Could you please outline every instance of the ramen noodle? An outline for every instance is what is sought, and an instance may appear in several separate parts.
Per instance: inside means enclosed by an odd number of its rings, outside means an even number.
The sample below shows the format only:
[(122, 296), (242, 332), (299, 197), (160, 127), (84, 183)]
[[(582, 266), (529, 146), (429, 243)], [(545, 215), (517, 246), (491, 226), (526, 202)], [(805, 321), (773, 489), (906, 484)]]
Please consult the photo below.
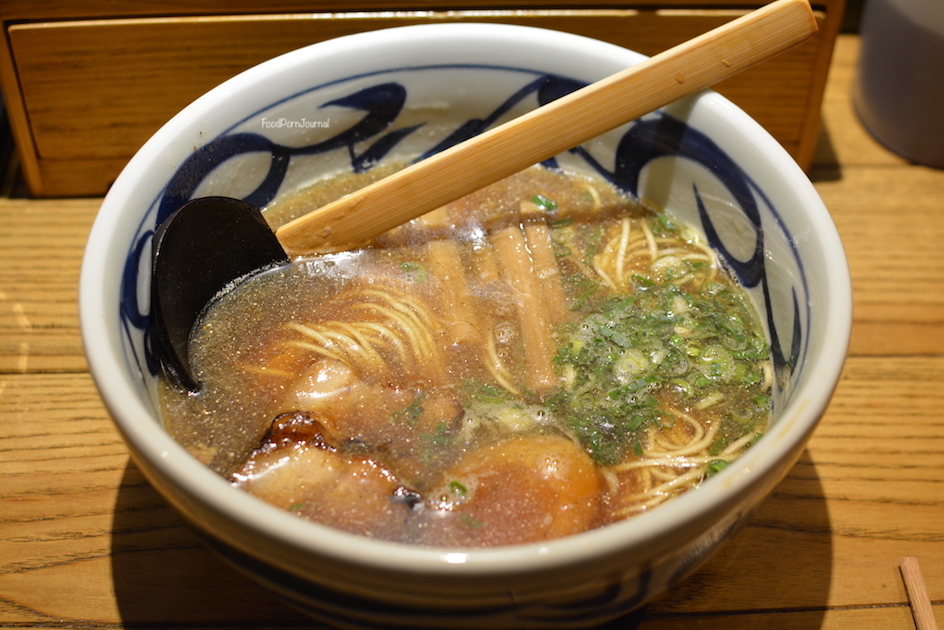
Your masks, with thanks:
[[(212, 306), (195, 331), (191, 355), (203, 390), (192, 396), (166, 388), (164, 415), (169, 431), (196, 456), (236, 486), (300, 517), (378, 539), (427, 545), (492, 546), (545, 540), (577, 533), (637, 515), (695, 487), (726, 466), (760, 437), (768, 421), (772, 380), (768, 343), (747, 297), (696, 230), (626, 198), (601, 180), (534, 167), (395, 229), (359, 250), (302, 258), (241, 283)], [(350, 175), (317, 185), (266, 211), (278, 223), (363, 183)]]

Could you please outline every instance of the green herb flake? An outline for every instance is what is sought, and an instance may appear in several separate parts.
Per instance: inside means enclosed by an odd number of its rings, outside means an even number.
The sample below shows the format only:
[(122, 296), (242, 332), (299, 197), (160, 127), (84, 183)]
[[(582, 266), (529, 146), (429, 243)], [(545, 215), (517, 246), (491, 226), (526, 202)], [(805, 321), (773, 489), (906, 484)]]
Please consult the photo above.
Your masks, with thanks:
[(755, 332), (746, 323), (755, 319), (746, 302), (732, 287), (713, 282), (710, 295), (703, 289), (692, 293), (670, 282), (657, 282), (649, 278), (634, 277), (630, 293), (587, 302), (583, 320), (563, 332), (556, 358), (558, 369), (569, 374), (567, 387), (551, 398), (552, 411), (566, 423), (599, 464), (610, 465), (640, 448), (640, 436), (649, 426), (666, 427), (675, 420), (661, 408), (663, 400), (682, 407), (713, 394), (726, 418), (712, 454), (719, 454), (726, 446), (762, 423), (769, 411), (769, 398), (750, 393), (750, 388), (760, 383), (763, 375), (758, 361), (769, 359), (769, 349), (758, 327)]
[(573, 217), (566, 217), (555, 220), (551, 224), (551, 229), (558, 229), (566, 227), (573, 223)]
[(714, 459), (709, 462), (706, 470), (705, 477), (708, 478), (716, 474), (728, 466), (729, 462), (725, 460), (721, 459)]
[(538, 194), (532, 197), (531, 201), (545, 211), (552, 211), (557, 210), (558, 206), (556, 202), (543, 195)]
[(404, 422), (411, 426), (415, 426), (424, 411), (422, 404), (425, 397), (425, 392), (419, 390), (410, 403), (404, 408), (398, 411), (393, 414), (393, 420), (400, 422)]
[(429, 273), (425, 265), (418, 261), (405, 261), (400, 264), (400, 270), (409, 277), (411, 281), (418, 283), (424, 282), (428, 279)]
[(677, 225), (672, 218), (665, 214), (660, 213), (656, 216), (658, 223), (657, 225), (662, 228), (665, 232), (675, 232), (679, 229)]
[(510, 395), (508, 391), (494, 384), (473, 379), (467, 379), (462, 386), (462, 391), (465, 397), (472, 403), (476, 402), (488, 404), (499, 404), (504, 403), (510, 400)]
[(475, 529), (481, 527), (482, 523), (474, 518), (468, 514), (464, 513), (460, 515), (459, 519), (462, 524), (468, 527)]

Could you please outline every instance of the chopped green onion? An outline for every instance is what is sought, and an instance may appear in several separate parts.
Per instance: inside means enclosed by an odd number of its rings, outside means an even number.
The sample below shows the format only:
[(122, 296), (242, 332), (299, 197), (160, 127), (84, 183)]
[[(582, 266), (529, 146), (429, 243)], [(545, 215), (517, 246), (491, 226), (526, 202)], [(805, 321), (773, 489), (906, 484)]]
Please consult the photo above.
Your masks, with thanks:
[(546, 211), (551, 211), (556, 210), (558, 206), (556, 202), (542, 195), (539, 194), (532, 197), (532, 202)]
[(565, 217), (556, 220), (552, 222), (550, 227), (553, 229), (557, 229), (565, 227), (573, 223), (573, 217)]
[(423, 282), (427, 280), (428, 276), (428, 271), (426, 267), (423, 263), (416, 261), (403, 261), (400, 265), (401, 270), (414, 282)]
[(709, 463), (705, 474), (706, 478), (710, 477), (719, 472), (728, 466), (729, 462), (725, 460), (721, 459), (712, 459)]
[(409, 426), (414, 426), (423, 412), (422, 402), (425, 397), (424, 391), (419, 391), (408, 405), (404, 408), (398, 411), (394, 412), (393, 416), (395, 420), (406, 422)]

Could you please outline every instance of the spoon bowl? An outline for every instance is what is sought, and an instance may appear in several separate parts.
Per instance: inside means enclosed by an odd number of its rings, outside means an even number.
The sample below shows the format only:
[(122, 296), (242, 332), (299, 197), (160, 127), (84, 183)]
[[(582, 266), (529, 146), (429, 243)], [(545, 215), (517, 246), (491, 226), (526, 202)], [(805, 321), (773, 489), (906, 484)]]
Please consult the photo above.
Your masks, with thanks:
[(152, 351), (164, 369), (165, 375), (177, 385), (193, 392), (201, 388), (190, 365), (189, 344), (193, 325), (216, 296), (244, 277), (268, 268), (289, 263), (289, 258), (257, 207), (245, 201), (228, 197), (213, 196), (198, 198), (187, 203), (166, 219), (155, 233), (153, 244), (153, 271), (151, 332)]

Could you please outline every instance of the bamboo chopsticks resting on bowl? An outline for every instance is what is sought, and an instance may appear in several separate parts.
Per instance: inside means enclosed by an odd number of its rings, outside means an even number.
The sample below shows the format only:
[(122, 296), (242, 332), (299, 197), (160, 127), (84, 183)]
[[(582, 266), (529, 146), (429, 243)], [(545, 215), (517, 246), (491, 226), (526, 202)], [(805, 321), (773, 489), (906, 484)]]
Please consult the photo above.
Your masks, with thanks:
[(799, 44), (815, 34), (818, 28), (808, 0), (779, 0), (618, 73), (576, 91), (480, 135), (430, 157), (372, 185), (281, 226), (275, 234), (289, 253), (348, 249), (401, 224), (589, 140), (688, 95), (693, 94)]

